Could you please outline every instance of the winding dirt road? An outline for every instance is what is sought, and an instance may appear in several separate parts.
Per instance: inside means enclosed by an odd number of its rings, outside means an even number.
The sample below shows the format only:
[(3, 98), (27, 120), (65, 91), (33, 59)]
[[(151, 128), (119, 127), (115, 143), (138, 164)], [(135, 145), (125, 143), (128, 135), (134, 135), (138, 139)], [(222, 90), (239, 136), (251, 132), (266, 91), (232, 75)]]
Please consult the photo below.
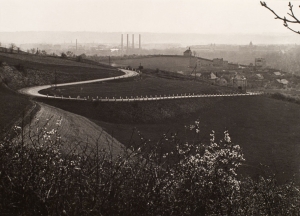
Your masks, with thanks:
[[(135, 71), (128, 70), (122, 69), (118, 69), (121, 71), (125, 73), (125, 74), (120, 76), (114, 77), (104, 78), (91, 80), (74, 82), (57, 84), (56, 87), (62, 86), (75, 85), (91, 83), (98, 82), (113, 80), (118, 79), (126, 78), (136, 76), (139, 74)], [(38, 86), (23, 88), (17, 91), (20, 93), (32, 96), (39, 97), (47, 97), (51, 98), (52, 97), (54, 98), (54, 96), (49, 96), (45, 95), (39, 93), (39, 91), (49, 88), (54, 87), (51, 85), (41, 85), (43, 86)]]
[[(34, 131), (39, 131), (41, 127), (46, 126), (48, 132), (56, 128), (65, 144), (63, 148), (66, 152), (73, 148), (76, 152), (95, 151), (97, 144), (100, 149), (104, 149), (112, 154), (113, 157), (124, 152), (125, 147), (119, 142), (106, 132), (102, 128), (83, 116), (77, 115), (43, 103), (39, 103), (40, 109), (35, 116), (36, 121), (33, 124), (25, 126), (25, 133), (27, 130), (28, 136), (28, 142), (30, 142), (30, 136), (34, 136)], [(138, 75), (138, 72), (121, 69), (125, 74), (121, 76), (98, 79), (85, 81), (57, 84), (57, 86), (62, 86), (83, 84), (125, 78)], [(37, 97), (47, 97), (47, 96), (39, 93), (40, 90), (46, 89), (52, 87), (51, 85), (42, 85), (44, 86), (39, 86), (24, 88), (19, 90), (20, 93)], [(59, 121), (59, 127), (57, 126)]]
[[(127, 98), (115, 98), (91, 99), (94, 100), (112, 102), (126, 102), (135, 101), (158, 100), (176, 99), (191, 98), (214, 97), (223, 97), (230, 96), (228, 97), (237, 96), (247, 96), (260, 95), (263, 93), (252, 92), (248, 92), (246, 93), (239, 93), (217, 94), (212, 94), (180, 95), (176, 95), (170, 96), (172, 95), (166, 96), (147, 97)], [(88, 100), (85, 98), (70, 98), (72, 97), (67, 98), (52, 96), (44, 95), (39, 93), (39, 91), (49, 88), (54, 87), (51, 85), (45, 85), (41, 86), (37, 86), (25, 88), (19, 90), (20, 93), (32, 96), (39, 97), (56, 98), (60, 99), (79, 100)], [(75, 85), (91, 83), (98, 82), (113, 80), (131, 77), (139, 75), (138, 74), (138, 73), (134, 71), (122, 69), (118, 69), (125, 73), (125, 75), (114, 77), (105, 78), (85, 81), (74, 82), (58, 84), (55, 86), (62, 86)]]

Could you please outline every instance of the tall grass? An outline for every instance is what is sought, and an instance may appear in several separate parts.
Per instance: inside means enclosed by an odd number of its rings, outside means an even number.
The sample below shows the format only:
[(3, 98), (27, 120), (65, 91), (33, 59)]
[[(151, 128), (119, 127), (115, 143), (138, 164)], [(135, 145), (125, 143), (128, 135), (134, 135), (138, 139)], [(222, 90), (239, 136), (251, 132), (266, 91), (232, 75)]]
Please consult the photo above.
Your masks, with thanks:
[[(238, 170), (245, 160), (241, 148), (237, 145), (233, 144), (227, 131), (224, 132), (224, 137), (221, 141), (217, 142), (213, 131), (209, 143), (203, 143), (196, 141), (189, 143), (182, 143), (175, 135), (165, 135), (155, 146), (147, 147), (148, 141), (141, 136), (141, 145), (126, 150), (115, 158), (109, 151), (101, 150), (98, 142), (93, 151), (77, 151), (75, 143), (64, 143), (56, 129), (49, 131), (42, 125), (34, 131), (29, 131), (26, 135), (22, 128), (16, 126), (14, 132), (15, 139), (3, 139), (0, 143), (0, 210), (2, 214), (11, 215), (259, 215), (297, 215), (300, 209), (300, 190), (291, 182), (284, 185), (277, 185), (275, 177), (243, 178), (237, 175)], [(162, 153), (161, 149), (163, 145), (175, 145), (175, 152)], [(199, 132), (199, 121), (189, 127), (197, 136)], [(61, 122), (57, 120), (58, 128)]]

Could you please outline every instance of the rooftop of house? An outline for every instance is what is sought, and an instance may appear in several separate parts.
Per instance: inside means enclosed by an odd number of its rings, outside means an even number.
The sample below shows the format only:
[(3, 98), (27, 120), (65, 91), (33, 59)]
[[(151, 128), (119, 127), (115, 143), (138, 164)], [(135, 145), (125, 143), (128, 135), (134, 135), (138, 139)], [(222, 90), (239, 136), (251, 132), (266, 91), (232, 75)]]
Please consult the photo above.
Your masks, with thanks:
[(282, 74), (279, 72), (275, 72), (273, 73), (277, 76), (280, 76)]
[(257, 77), (261, 79), (265, 78), (260, 74), (256, 74)]
[(278, 80), (276, 81), (285, 85), (289, 83), (288, 80), (284, 79), (275, 79)]

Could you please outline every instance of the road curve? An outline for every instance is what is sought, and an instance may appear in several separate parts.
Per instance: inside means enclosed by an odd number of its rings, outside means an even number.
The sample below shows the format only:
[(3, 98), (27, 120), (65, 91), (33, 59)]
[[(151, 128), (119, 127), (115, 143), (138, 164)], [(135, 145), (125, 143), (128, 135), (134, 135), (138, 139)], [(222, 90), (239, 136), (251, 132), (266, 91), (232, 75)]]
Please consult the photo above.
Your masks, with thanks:
[[(91, 80), (74, 82), (64, 83), (58, 84), (56, 85), (57, 87), (62, 86), (75, 85), (91, 83), (98, 82), (113, 80), (117, 79), (126, 78), (134, 76), (136, 76), (139, 74), (135, 71), (122, 69), (118, 69), (121, 71), (125, 73), (125, 74), (120, 76), (114, 77), (104, 78)], [(39, 97), (49, 97), (46, 95), (40, 94), (39, 91), (49, 88), (53, 87), (53, 85), (41, 85), (43, 86), (38, 86), (23, 88), (17, 91), (20, 93), (32, 96)]]
[[(95, 99), (91, 98), (92, 99), (76, 97), (78, 98), (64, 97), (60, 96), (60, 97), (55, 96), (51, 96), (40, 94), (39, 91), (49, 88), (54, 87), (51, 85), (45, 85), (41, 86), (37, 86), (25, 88), (18, 90), (20, 93), (32, 96), (39, 97), (54, 98), (58, 99), (79, 100), (93, 100), (109, 102), (126, 102), (137, 101), (160, 100), (174, 99), (191, 98), (214, 97), (223, 97), (230, 96), (228, 97), (237, 96), (248, 96), (259, 95), (264, 94), (261, 92), (255, 92), (239, 93), (217, 94), (206, 94), (178, 95), (168, 96), (142, 97), (132, 98), (134, 97), (126, 98), (99, 98)], [(56, 86), (60, 86), (75, 85), (91, 83), (96, 82), (106, 81), (136, 76), (139, 74), (135, 71), (122, 69), (118, 69), (125, 73), (125, 75), (114, 77), (105, 78), (85, 81), (72, 82), (68, 83), (57, 84)]]

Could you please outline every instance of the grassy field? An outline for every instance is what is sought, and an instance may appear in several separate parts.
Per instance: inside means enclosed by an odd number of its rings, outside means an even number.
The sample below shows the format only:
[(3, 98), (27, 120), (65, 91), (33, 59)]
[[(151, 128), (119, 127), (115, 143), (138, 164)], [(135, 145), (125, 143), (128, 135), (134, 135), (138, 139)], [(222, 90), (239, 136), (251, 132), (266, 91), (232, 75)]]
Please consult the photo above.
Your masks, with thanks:
[(104, 78), (114, 76), (122, 75), (123, 73), (118, 71), (114, 68), (106, 66), (101, 66), (97, 65), (78, 62), (66, 59), (56, 58), (52, 57), (31, 55), (19, 54), (0, 53), (0, 62), (6, 62), (10, 66), (14, 66), (22, 73), (23, 79), (28, 79), (28, 83), (31, 85), (44, 84), (61, 83), (77, 81)]
[[(3, 61), (7, 62), (9, 64), (14, 64), (21, 63), (25, 64), (29, 63), (37, 65), (42, 64), (46, 65), (59, 66), (72, 66), (83, 67), (87, 67), (92, 68), (90, 67), (98, 68), (99, 66), (88, 63), (80, 62), (75, 61), (70, 59), (57, 57), (47, 56), (38, 55), (26, 54), (8, 53), (4, 53), (0, 52), (0, 60)], [(108, 68), (112, 68), (106, 65), (102, 65), (102, 67)]]
[(186, 72), (190, 72), (194, 69), (193, 68), (189, 68), (190, 63), (190, 59), (189, 57), (177, 56), (179, 57), (173, 56), (148, 56), (150, 57), (136, 58), (125, 59), (127, 58), (113, 60), (113, 64), (115, 64), (115, 66), (130, 66), (136, 68), (141, 64), (144, 68), (153, 69), (153, 70), (157, 69), (175, 72), (180, 71)]
[(146, 97), (164, 95), (190, 94), (195, 93), (195, 94), (220, 93), (237, 92), (237, 89), (215, 86), (200, 80), (196, 81), (185, 79), (178, 79), (167, 77), (162, 78), (155, 74), (143, 74), (141, 79), (138, 77), (134, 78), (111, 81), (100, 83), (96, 83), (81, 85), (59, 87), (55, 89), (53, 88), (40, 91), (42, 94), (55, 95), (59, 95), (75, 97), (79, 96), (82, 97), (87, 97), (87, 96), (95, 98), (98, 96), (103, 98), (108, 97), (112, 98), (113, 97), (132, 97), (141, 96)]
[[(211, 130), (215, 130), (219, 139), (222, 135), (225, 129), (228, 129), (232, 137), (233, 142), (241, 145), (245, 155), (247, 165), (242, 173), (254, 175), (261, 172), (259, 164), (261, 163), (270, 166), (270, 170), (276, 174), (280, 182), (290, 179), (295, 173), (297, 182), (300, 183), (299, 162), (300, 147), (299, 144), (300, 136), (299, 131), (300, 107), (299, 105), (261, 96), (239, 97), (210, 98), (164, 101), (150, 102), (120, 103), (102, 103), (73, 101), (51, 100), (43, 99), (45, 102), (58, 107), (87, 117), (93, 120), (122, 143), (126, 145), (133, 145), (140, 142), (136, 131), (131, 139), (131, 135), (134, 128), (138, 129), (145, 139), (150, 139), (152, 144), (161, 139), (162, 135), (167, 132), (171, 133), (178, 132), (180, 140), (192, 141), (196, 138), (204, 141), (208, 141)], [(200, 123), (200, 136), (195, 138), (195, 134), (186, 130), (183, 126), (191, 124), (199, 118)], [(175, 147), (170, 144), (164, 146), (163, 151), (171, 150)]]
[(30, 108), (32, 104), (26, 96), (17, 94), (7, 88), (2, 84), (4, 83), (0, 83), (0, 98), (1, 102), (0, 109), (0, 130), (2, 135), (2, 132), (7, 132), (19, 118), (22, 118), (23, 114), (27, 112)]

